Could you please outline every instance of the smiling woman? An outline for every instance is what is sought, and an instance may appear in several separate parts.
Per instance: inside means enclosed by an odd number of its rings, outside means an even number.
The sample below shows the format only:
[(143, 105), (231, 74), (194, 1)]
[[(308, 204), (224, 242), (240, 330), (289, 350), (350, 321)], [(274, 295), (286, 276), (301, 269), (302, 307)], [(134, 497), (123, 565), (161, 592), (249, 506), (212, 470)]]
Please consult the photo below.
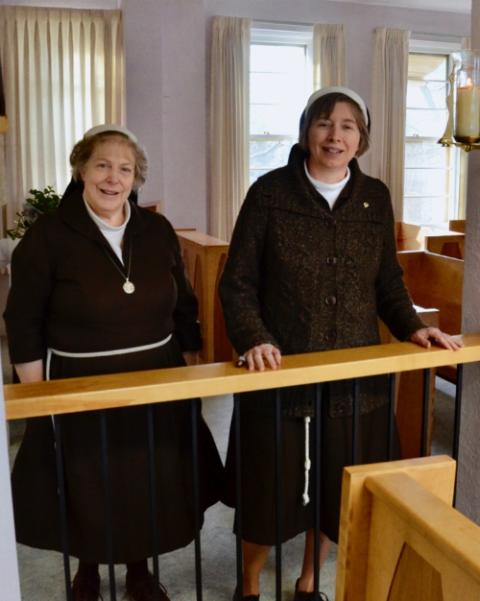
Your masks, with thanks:
[[(145, 181), (146, 157), (135, 136), (122, 126), (106, 125), (90, 129), (75, 146), (70, 157), (74, 180), (65, 193), (57, 210), (52, 215), (43, 215), (30, 227), (12, 256), (12, 285), (5, 314), (11, 359), (22, 382), (172, 367), (192, 361), (201, 346), (197, 302), (186, 276), (175, 231), (164, 216), (139, 207), (128, 197)], [(195, 536), (202, 511), (216, 501), (223, 470), (212, 438), (198, 410), (199, 399), (178, 403), (167, 403), (150, 407), (107, 411), (108, 438), (101, 438), (98, 412), (70, 414), (61, 418), (66, 486), (69, 552), (80, 560), (69, 598), (75, 601), (98, 601), (100, 593), (99, 563), (127, 563), (126, 588), (130, 601), (168, 601), (167, 592), (148, 570), (146, 557), (186, 546)], [(37, 548), (63, 550), (57, 516), (57, 488), (55, 471), (54, 434), (51, 418), (29, 420), (12, 474), (17, 541)], [(106, 546), (100, 450), (107, 445), (111, 502), (113, 551)], [(194, 508), (191, 421), (198, 422), (199, 439), (200, 499)], [(149, 461), (154, 462), (159, 501), (153, 507), (149, 506)], [(157, 551), (152, 530), (153, 521), (161, 534)], [(146, 441), (152, 431), (151, 458), (147, 453)]]
[[(422, 326), (402, 280), (402, 273), (396, 257), (393, 215), (389, 193), (385, 184), (362, 173), (356, 159), (368, 149), (369, 113), (363, 100), (353, 89), (331, 86), (312, 93), (301, 120), (299, 143), (293, 146), (287, 165), (261, 176), (250, 188), (236, 223), (220, 287), (227, 329), (232, 343), (249, 370), (278, 369), (283, 355), (368, 345), (379, 343), (378, 317), (382, 318), (397, 338), (426, 346), (431, 342), (454, 349), (457, 344), (439, 330)], [(284, 541), (306, 531), (303, 563), (293, 596), (294, 601), (310, 601), (327, 598), (314, 592), (315, 556), (313, 489), (309, 474), (316, 460), (312, 441), (317, 427), (321, 430), (320, 517), (319, 564), (326, 560), (330, 539), (338, 540), (341, 480), (343, 467), (352, 461), (352, 382), (331, 382), (322, 389), (322, 404), (317, 415), (312, 387), (295, 387), (279, 391), (282, 444), (282, 493), (281, 536)], [(235, 430), (232, 426), (226, 465), (226, 503), (236, 505), (237, 465), (241, 465), (242, 532), (244, 557), (243, 590), (235, 592), (234, 601), (258, 601), (260, 597), (260, 575), (271, 545), (276, 543), (275, 516), (275, 450), (276, 398), (272, 390), (240, 394), (240, 463), (235, 460)], [(365, 378), (359, 385), (360, 413), (358, 460), (362, 463), (387, 460), (388, 407), (385, 381)]]
[(118, 135), (107, 139), (103, 142), (97, 145), (94, 151), (81, 172), (84, 188), (84, 199), (93, 211), (111, 225), (118, 226), (124, 222), (124, 207), (134, 183), (134, 177), (135, 157), (129, 144)]

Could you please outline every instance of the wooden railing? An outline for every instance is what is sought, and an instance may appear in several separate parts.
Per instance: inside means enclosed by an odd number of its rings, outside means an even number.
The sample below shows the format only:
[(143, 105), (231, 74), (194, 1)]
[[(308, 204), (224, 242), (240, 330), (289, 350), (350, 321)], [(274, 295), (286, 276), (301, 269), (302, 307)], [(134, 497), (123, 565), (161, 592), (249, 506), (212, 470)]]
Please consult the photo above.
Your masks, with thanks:
[(336, 601), (451, 601), (480, 599), (480, 527), (451, 507), (455, 484), (455, 461), (444, 456), (351, 467), (344, 469), (342, 495), (342, 504), (337, 569)]
[(480, 333), (463, 336), (464, 347), (457, 351), (451, 351), (439, 348), (424, 349), (411, 343), (396, 343), (287, 356), (283, 357), (281, 368), (275, 371), (251, 372), (235, 367), (231, 362), (79, 378), (73, 378), (36, 383), (5, 385), (4, 390), (7, 420), (14, 419), (140, 405), (198, 397), (203, 397), (257, 390), (323, 382), (420, 369), (427, 369), (454, 363), (467, 363), (480, 361)]
[[(456, 352), (438, 348), (424, 349), (409, 343), (396, 343), (283, 357), (282, 368), (274, 371), (251, 372), (235, 367), (233, 362), (68, 379), (36, 383), (8, 385), (4, 387), (6, 416), (9, 420), (21, 418), (53, 415), (55, 423), (59, 425), (61, 414), (167, 402), (184, 399), (324, 382), (421, 369), (427, 372), (432, 368), (451, 363), (461, 364), (480, 361), (480, 334), (463, 336), (464, 346)], [(197, 599), (202, 599), (201, 551), (199, 542), (195, 547), (195, 563)], [(276, 548), (276, 600), (280, 601), (282, 594), (280, 533)], [(277, 496), (276, 515), (282, 515), (279, 509), (281, 502), (281, 453), (276, 452)], [(359, 417), (358, 394), (353, 393), (352, 441), (357, 440)], [(242, 580), (240, 529), (237, 533), (237, 584)], [(280, 403), (276, 403), (276, 448), (281, 448)], [(70, 591), (70, 579), (68, 549), (64, 545), (65, 587)], [(321, 387), (317, 386), (315, 414), (320, 416), (317, 423), (321, 424)], [(389, 441), (393, 439), (393, 403), (390, 395)], [(65, 486), (59, 485), (60, 507), (66, 507)], [(315, 483), (320, 481), (321, 460), (315, 466)], [(57, 466), (61, 466), (61, 444), (56, 444)], [(338, 601), (361, 601), (356, 596), (344, 597), (337, 595)], [(353, 443), (352, 464), (358, 463), (357, 445)], [(110, 585), (114, 588), (113, 562), (109, 563)], [(320, 453), (320, 437), (315, 437), (315, 457)], [(460, 403), (456, 403), (455, 420), (457, 433)], [(458, 434), (454, 435), (454, 457), (458, 449)], [(234, 401), (234, 413), (238, 416), (239, 398)], [(315, 519), (315, 530), (318, 536), (320, 521)], [(381, 601), (376, 597), (366, 597), (364, 601)], [(63, 518), (64, 530), (67, 526), (64, 508)], [(319, 498), (315, 487), (313, 499)], [(105, 419), (105, 412), (100, 412), (99, 417)], [(196, 405), (192, 403), (192, 418)], [(281, 533), (281, 526), (277, 524), (277, 532)], [(402, 597), (396, 597), (394, 601), (403, 601)], [(241, 511), (238, 497), (237, 512)], [(440, 601), (434, 597), (427, 601)]]

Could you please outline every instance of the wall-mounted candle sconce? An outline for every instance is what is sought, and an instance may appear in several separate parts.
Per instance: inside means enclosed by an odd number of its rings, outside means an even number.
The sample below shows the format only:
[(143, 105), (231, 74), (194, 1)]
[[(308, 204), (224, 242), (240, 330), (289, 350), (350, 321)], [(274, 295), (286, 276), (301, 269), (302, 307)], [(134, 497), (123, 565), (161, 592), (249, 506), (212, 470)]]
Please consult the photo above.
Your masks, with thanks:
[(465, 50), (453, 55), (454, 61), (454, 66), (449, 78), (449, 91), (447, 99), (448, 115), (448, 122), (444, 134), (438, 142), (443, 146), (459, 146), (468, 152), (474, 149), (480, 149), (480, 51), (472, 50)]

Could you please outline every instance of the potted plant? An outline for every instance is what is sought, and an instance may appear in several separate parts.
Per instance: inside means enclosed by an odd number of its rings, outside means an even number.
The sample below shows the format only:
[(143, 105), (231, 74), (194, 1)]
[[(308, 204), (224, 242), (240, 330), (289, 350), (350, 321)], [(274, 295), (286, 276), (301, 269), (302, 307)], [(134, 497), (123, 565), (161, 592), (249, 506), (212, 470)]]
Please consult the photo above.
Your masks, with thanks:
[(12, 252), (16, 245), (23, 236), (27, 230), (41, 214), (50, 214), (56, 210), (60, 202), (61, 198), (56, 192), (52, 186), (47, 186), (43, 190), (37, 189), (31, 189), (22, 210), (16, 213), (17, 218), (13, 228), (7, 230), (6, 235), (8, 237), (0, 240), (0, 267), (6, 267), (10, 262)]

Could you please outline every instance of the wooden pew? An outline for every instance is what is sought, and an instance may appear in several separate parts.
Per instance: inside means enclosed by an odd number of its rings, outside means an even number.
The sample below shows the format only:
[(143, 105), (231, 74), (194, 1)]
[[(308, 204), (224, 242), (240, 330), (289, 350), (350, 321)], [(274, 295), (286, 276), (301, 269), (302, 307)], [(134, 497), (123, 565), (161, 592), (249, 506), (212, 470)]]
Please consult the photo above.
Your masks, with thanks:
[(433, 307), (439, 309), (439, 328), (451, 334), (458, 334), (461, 330), (461, 317), (462, 295), (464, 264), (462, 260), (425, 251), (406, 251), (398, 253), (398, 259), (404, 271), (404, 281), (415, 303), (423, 307)]
[(465, 234), (457, 232), (446, 232), (439, 234), (428, 234), (425, 238), (425, 249), (431, 252), (456, 258), (463, 259), (464, 257)]
[[(401, 452), (400, 457), (404, 459), (419, 457), (422, 453), (423, 390), (424, 378), (423, 370), (412, 370), (397, 375), (396, 388), (396, 397), (395, 401), (397, 425)], [(435, 391), (435, 369), (430, 369), (430, 387), (428, 396), (429, 400), (427, 414), (428, 423), (427, 436), (427, 453), (430, 454), (433, 425), (433, 418)], [(435, 309), (416, 306), (418, 316), (429, 326), (439, 326), (439, 311)], [(381, 343), (397, 342), (383, 322), (380, 322)]]
[[(462, 310), (462, 296), (464, 265), (464, 261), (457, 258), (437, 254), (426, 251), (408, 251), (398, 253), (399, 262), (404, 270), (404, 280), (415, 304), (425, 307), (433, 307), (439, 310), (439, 327), (444, 331), (450, 334), (457, 334), (461, 332)], [(453, 366), (437, 369), (437, 374), (452, 382), (456, 382), (456, 368)]]
[(466, 223), (464, 219), (460, 220), (450, 220), (449, 223), (449, 230), (456, 232), (465, 233), (466, 231)]
[(438, 456), (426, 458), (345, 468), (343, 478), (339, 544), (337, 559), (336, 601), (451, 601), (480, 599), (480, 527), (451, 507), (455, 481), (455, 462), (449, 457)]
[(183, 230), (176, 230), (180, 243), (188, 277), (193, 287), (199, 302), (199, 318), (202, 331), (203, 347), (201, 354), (202, 361), (207, 363), (232, 360), (233, 351), (227, 336), (221, 307), (218, 294), (218, 285), (228, 251), (228, 244), (224, 241), (193, 230)]
[(401, 222), (395, 222), (395, 231), (398, 251), (411, 250), (423, 250), (425, 247), (425, 237), (429, 232), (428, 228), (418, 225)]

